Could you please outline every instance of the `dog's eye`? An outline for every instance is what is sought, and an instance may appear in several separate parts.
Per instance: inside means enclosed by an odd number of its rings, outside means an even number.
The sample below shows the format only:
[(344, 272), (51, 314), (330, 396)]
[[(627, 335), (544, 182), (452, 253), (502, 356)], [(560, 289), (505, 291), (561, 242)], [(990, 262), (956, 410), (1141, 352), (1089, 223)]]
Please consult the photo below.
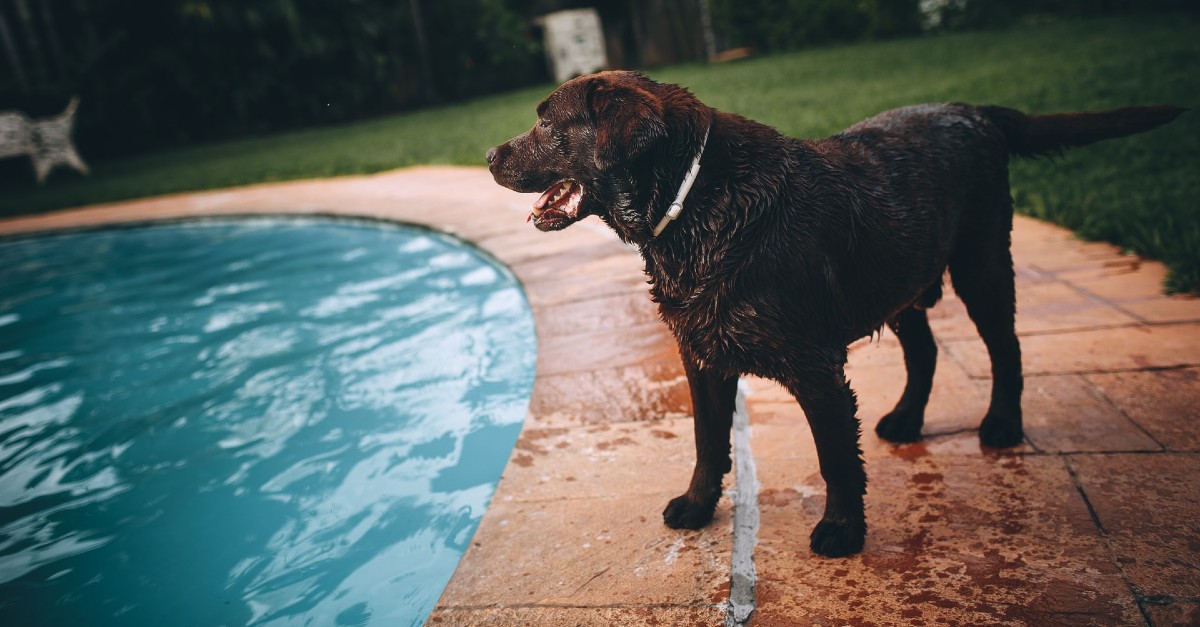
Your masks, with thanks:
[(538, 119), (538, 126), (543, 130), (549, 130), (551, 126), (549, 122), (543, 119)]

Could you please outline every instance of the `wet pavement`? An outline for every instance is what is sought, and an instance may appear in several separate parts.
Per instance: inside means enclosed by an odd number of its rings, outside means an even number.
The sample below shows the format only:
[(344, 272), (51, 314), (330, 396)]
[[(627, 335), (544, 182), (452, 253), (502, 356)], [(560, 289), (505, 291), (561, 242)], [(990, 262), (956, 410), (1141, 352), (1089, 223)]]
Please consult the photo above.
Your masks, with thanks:
[[(875, 438), (873, 424), (893, 405), (905, 383), (899, 343), (888, 333), (853, 345), (847, 372), (858, 395), (868, 473), (868, 539), (862, 554), (829, 560), (808, 551), (808, 534), (823, 509), (824, 491), (807, 425), (795, 401), (771, 381), (745, 381), (751, 454), (758, 495), (759, 527), (752, 557), (757, 576), (750, 625), (1190, 625), (1200, 623), (1200, 299), (1160, 294), (1165, 269), (1102, 244), (1082, 242), (1057, 227), (1018, 216), (1014, 229), (1018, 316), (1026, 376), (1026, 442), (1006, 451), (982, 449), (974, 431), (987, 405), (990, 381), (986, 351), (952, 291), (930, 314), (940, 358), (922, 442), (897, 447)], [(523, 222), (533, 197), (503, 190), (480, 168), (428, 167), (365, 176), (276, 184), (142, 200), (0, 221), (0, 234), (179, 217), (278, 213), (350, 215), (424, 224), (470, 240), (512, 268), (525, 286), (539, 329), (538, 373), (524, 430), (482, 524), (428, 623), (435, 625), (725, 625), (733, 545), (732, 474), (712, 525), (701, 531), (673, 531), (661, 523), (662, 506), (685, 488), (693, 463), (690, 405), (679, 355), (649, 300), (639, 257), (592, 218), (561, 233), (542, 234)]]

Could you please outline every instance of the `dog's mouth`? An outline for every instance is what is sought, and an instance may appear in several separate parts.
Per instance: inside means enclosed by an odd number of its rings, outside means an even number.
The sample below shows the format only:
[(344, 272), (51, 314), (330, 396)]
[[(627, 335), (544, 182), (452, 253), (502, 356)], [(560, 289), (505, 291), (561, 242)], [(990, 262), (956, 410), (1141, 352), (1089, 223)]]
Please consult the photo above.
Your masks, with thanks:
[(566, 179), (556, 183), (544, 192), (533, 205), (529, 218), (540, 231), (558, 230), (565, 227), (581, 218), (580, 207), (583, 195), (583, 186), (578, 182), (570, 179)]

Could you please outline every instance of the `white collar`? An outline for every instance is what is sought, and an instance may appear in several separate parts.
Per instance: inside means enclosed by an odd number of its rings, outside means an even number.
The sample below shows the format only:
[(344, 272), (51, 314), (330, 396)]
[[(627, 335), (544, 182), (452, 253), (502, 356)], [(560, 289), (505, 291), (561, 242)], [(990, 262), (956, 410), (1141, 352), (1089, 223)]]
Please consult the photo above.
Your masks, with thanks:
[(679, 217), (683, 208), (683, 202), (697, 177), (700, 167), (700, 161), (704, 151), (711, 128), (711, 123), (709, 129), (707, 129), (699, 151), (696, 155), (673, 202), (663, 217), (653, 230), (652, 235), (655, 237), (659, 236), (669, 223)]

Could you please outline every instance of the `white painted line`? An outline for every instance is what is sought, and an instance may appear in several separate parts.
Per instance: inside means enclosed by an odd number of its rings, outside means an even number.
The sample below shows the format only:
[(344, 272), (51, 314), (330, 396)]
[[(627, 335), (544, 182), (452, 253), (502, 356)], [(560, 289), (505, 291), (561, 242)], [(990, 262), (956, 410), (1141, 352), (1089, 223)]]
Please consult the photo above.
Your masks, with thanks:
[(729, 603), (725, 623), (727, 627), (743, 627), (749, 620), (756, 607), (755, 593), (756, 571), (753, 556), (759, 525), (758, 495), (760, 486), (757, 480), (754, 460), (750, 447), (750, 430), (745, 402), (747, 387), (743, 381), (739, 383), (733, 418), (733, 449), (736, 468), (736, 484), (733, 496), (734, 508), (731, 583)]

